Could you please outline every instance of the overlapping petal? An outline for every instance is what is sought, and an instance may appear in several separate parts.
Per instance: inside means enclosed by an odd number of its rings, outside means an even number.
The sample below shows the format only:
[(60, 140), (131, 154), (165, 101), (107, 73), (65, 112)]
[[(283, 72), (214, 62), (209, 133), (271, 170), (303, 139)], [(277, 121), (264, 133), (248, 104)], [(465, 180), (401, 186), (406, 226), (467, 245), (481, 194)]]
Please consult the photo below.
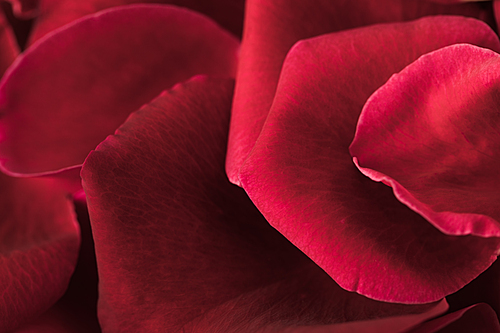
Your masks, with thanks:
[(294, 43), (300, 40), (326, 33), (379, 23), (405, 21), (416, 19), (428, 15), (450, 14), (469, 16), (479, 18), (494, 26), (491, 7), (478, 4), (468, 4), (446, 5), (420, 0), (375, 0), (341, 1), (319, 0), (312, 1), (296, 0), (248, 0), (245, 15), (245, 29), (242, 45), (231, 125), (227, 162), (227, 173), (232, 183), (239, 184), (239, 170), (255, 143), (269, 112), (275, 93), (283, 61), (287, 53)]
[(500, 116), (498, 112), (498, 98), (500, 91), (500, 54), (467, 44), (457, 44), (425, 55), (393, 77), (369, 98), (360, 116), (355, 137), (350, 147), (351, 154), (363, 173), (375, 181), (380, 181), (392, 187), (397, 199), (424, 217), (443, 232), (452, 235), (476, 235), (486, 237), (500, 237), (500, 192), (500, 176), (496, 171), (500, 162)]
[(38, 14), (29, 41), (30, 45), (48, 33), (62, 26), (87, 15), (113, 7), (137, 3), (151, 3), (170, 4), (185, 7), (209, 16), (219, 23), (222, 27), (226, 28), (237, 36), (241, 35), (243, 20), (244, 0), (139, 0), (88, 0), (84, 1), (74, 0), (39, 0)]
[(206, 17), (177, 7), (157, 5), (133, 5), (108, 10), (82, 19), (42, 40), (19, 57), (0, 84), (0, 111), (2, 118), (0, 122), (0, 153), (4, 169), (14, 174), (34, 174), (48, 172), (80, 164), (91, 150), (126, 119), (128, 114), (148, 102), (160, 92), (178, 82), (200, 73), (225, 76), (232, 76), (235, 72), (238, 41)]
[(467, 333), (471, 332), (484, 333), (500, 333), (500, 325), (498, 321), (497, 314), (487, 305), (483, 303), (471, 306), (425, 323), (418, 327), (409, 331), (408, 333)]
[(388, 187), (374, 182), (361, 175), (354, 165), (348, 149), (355, 132), (357, 119), (367, 98), (394, 73), (399, 71), (423, 54), (447, 45), (459, 42), (468, 42), (498, 50), (500, 46), (496, 35), (482, 23), (474, 20), (456, 17), (434, 17), (403, 24), (380, 25), (325, 36), (301, 42), (291, 51), (285, 63), (273, 106), (256, 146), (242, 169), (241, 181), (245, 190), (270, 223), (318, 264), (343, 287), (380, 300), (408, 303), (418, 303), (436, 300), (461, 288), (488, 267), (495, 258), (500, 242), (498, 238), (485, 238), (471, 236), (455, 237), (444, 235), (420, 216), (397, 201)]
[(54, 304), (64, 292), (75, 267), (79, 248), (80, 235), (71, 200), (54, 186), (52, 181), (36, 179), (13, 179), (3, 175), (0, 178), (1, 187), (0, 198), (0, 237), (0, 287), (2, 294), (0, 305), (0, 332), (7, 332), (31, 320)]
[(16, 41), (15, 35), (6, 18), (2, 11), (0, 11), (0, 76), (3, 75), (7, 68), (13, 63), (14, 59), (18, 56), (20, 51)]
[(94, 235), (100, 283), (99, 316), (104, 332), (150, 331), (229, 332), (275, 332), (310, 325), (325, 325), (333, 323), (410, 314), (424, 314), (401, 319), (400, 325), (409, 327), (446, 309), (446, 303), (413, 306), (378, 302), (343, 290), (320, 268), (267, 224), (240, 188), (229, 183), (224, 172), (224, 160), (233, 85), (231, 81), (197, 77), (162, 94), (151, 103), (132, 115), (113, 136), (108, 137), (86, 160), (81, 171)]

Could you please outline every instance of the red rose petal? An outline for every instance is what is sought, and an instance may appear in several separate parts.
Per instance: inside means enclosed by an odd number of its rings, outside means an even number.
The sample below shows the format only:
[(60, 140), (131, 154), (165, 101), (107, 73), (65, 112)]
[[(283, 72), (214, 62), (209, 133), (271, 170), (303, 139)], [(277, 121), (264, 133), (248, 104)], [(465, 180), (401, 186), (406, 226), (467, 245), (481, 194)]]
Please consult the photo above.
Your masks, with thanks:
[(33, 319), (54, 304), (63, 294), (75, 267), (79, 246), (79, 229), (75, 219), (73, 205), (64, 193), (54, 189), (52, 182), (38, 179), (14, 179), (1, 175), (0, 180), (2, 190), (0, 193), (1, 211), (0, 242), (0, 288), (2, 295), (0, 306), (0, 332), (6, 332)]
[(354, 165), (348, 149), (354, 134), (357, 120), (366, 99), (392, 75), (425, 53), (449, 44), (460, 42), (468, 42), (500, 49), (498, 38), (485, 24), (474, 20), (456, 17), (435, 17), (404, 24), (381, 25), (339, 33), (304, 41), (296, 45), (286, 60), (275, 100), (265, 126), (254, 149), (242, 169), (241, 178), (243, 186), (253, 201), (269, 222), (320, 266), (344, 288), (380, 300), (407, 303), (418, 303), (436, 300), (459, 289), (487, 268), (494, 259), (500, 242), (498, 238), (456, 237), (444, 235), (421, 217), (397, 201), (388, 187), (374, 182), (363, 176)]
[(40, 0), (40, 5), (39, 14), (34, 25), (32, 33), (30, 37), (29, 46), (48, 33), (66, 24), (86, 15), (92, 14), (98, 11), (118, 6), (137, 3), (156, 3), (177, 5), (191, 9), (209, 16), (219, 23), (223, 27), (234, 33), (235, 35), (240, 36), (241, 34), (243, 22), (244, 0), (148, 0), (144, 1), (140, 0), (87, 0), (83, 1), (67, 0)]
[(11, 65), (14, 60), (19, 54), (20, 51), (13, 31), (8, 22), (5, 16), (0, 9), (0, 77), (3, 75), (7, 68)]
[(208, 19), (198, 14), (177, 7), (156, 5), (137, 5), (112, 9), (83, 19), (53, 34), (25, 52), (10, 69), (0, 86), (1, 139), (0, 149), (3, 165), (11, 174), (48, 172), (82, 163), (89, 151), (117, 128), (130, 113), (149, 101), (165, 88), (199, 73), (227, 76), (233, 75), (236, 64), (237, 40)]
[(449, 6), (420, 0), (367, 0), (345, 1), (318, 0), (312, 1), (261, 0), (248, 0), (245, 21), (245, 31), (241, 51), (241, 59), (238, 67), (237, 84), (235, 88), (235, 96), (232, 114), (226, 170), (230, 179), (234, 184), (240, 184), (238, 178), (239, 170), (255, 143), (269, 112), (274, 96), (283, 61), (287, 53), (294, 43), (300, 40), (326, 33), (379, 23), (387, 22), (406, 21), (429, 15), (448, 14), (462, 15), (480, 18), (493, 24), (492, 12), (477, 4), (465, 4)]
[(500, 93), (500, 72), (500, 55), (492, 51), (467, 44), (461, 44), (448, 47), (423, 56), (392, 78), (369, 98), (360, 116), (355, 137), (350, 147), (351, 154), (364, 174), (376, 181), (380, 181), (392, 187), (397, 199), (424, 217), (444, 233), (452, 235), (474, 235), (486, 237), (500, 237), (500, 176), (497, 171), (500, 160), (500, 117), (498, 113), (498, 97)]
[(38, 0), (6, 0), (12, 5), (13, 13), (18, 17), (24, 19), (32, 18), (37, 15), (39, 14), (38, 9), (39, 3), (42, 1)]
[(233, 82), (198, 77), (165, 93), (131, 116), (115, 134), (107, 138), (86, 160), (82, 169), (82, 178), (88, 201), (98, 263), (100, 288), (99, 311), (101, 325), (105, 332), (140, 331), (191, 332), (255, 332), (265, 328), (273, 331), (300, 325), (317, 325), (432, 311), (442, 311), (448, 306), (431, 304), (415, 306), (377, 302), (344, 290), (266, 222), (248, 199), (243, 190), (229, 183), (224, 172), (224, 162)]
[(496, 314), (487, 304), (478, 304), (433, 320), (407, 332), (410, 333), (468, 333), (472, 332), (477, 333), (500, 333), (500, 325)]

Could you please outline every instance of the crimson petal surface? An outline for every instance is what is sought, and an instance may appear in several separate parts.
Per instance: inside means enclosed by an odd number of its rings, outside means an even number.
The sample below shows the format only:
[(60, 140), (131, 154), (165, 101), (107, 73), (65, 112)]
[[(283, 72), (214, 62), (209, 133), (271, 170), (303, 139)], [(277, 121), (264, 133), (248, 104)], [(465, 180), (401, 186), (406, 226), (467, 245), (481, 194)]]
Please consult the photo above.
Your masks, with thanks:
[(373, 180), (382, 182), (392, 187), (397, 199), (424, 217), (443, 232), (452, 235), (476, 235), (486, 237), (500, 237), (500, 209), (498, 205), (500, 198), (500, 177), (497, 172), (500, 161), (500, 117), (498, 113), (498, 98), (500, 92), (500, 54), (467, 44), (458, 44), (425, 55), (393, 77), (369, 98), (360, 116), (355, 137), (350, 147), (350, 152), (362, 172)]
[(35, 174), (54, 171), (80, 164), (91, 150), (125, 120), (128, 114), (148, 102), (163, 90), (196, 74), (209, 74), (225, 76), (232, 76), (235, 70), (238, 41), (207, 18), (190, 11), (171, 6), (153, 5), (132, 5), (112, 9), (82, 19), (41, 40), (18, 58), (0, 84), (0, 135), (0, 155), (5, 169), (12, 174)]
[(484, 24), (475, 20), (456, 17), (433, 17), (407, 23), (374, 26), (325, 36), (301, 42), (295, 46), (286, 60), (272, 109), (255, 147), (242, 169), (241, 181), (249, 196), (270, 223), (319, 265), (344, 288), (380, 300), (407, 303), (422, 303), (436, 300), (461, 288), (487, 268), (493, 261), (499, 245), (499, 239), (469, 236), (457, 237), (445, 235), (421, 217), (396, 200), (388, 187), (370, 180), (357, 170), (349, 153), (349, 146), (354, 136), (357, 119), (367, 98), (390, 77), (423, 54), (447, 45), (459, 42), (471, 42), (498, 50), (500, 46), (496, 35)]
[(407, 21), (430, 15), (449, 14), (469, 16), (479, 18), (493, 25), (494, 21), (491, 8), (476, 4), (443, 5), (421, 0), (361, 0), (353, 1), (309, 0), (248, 0), (245, 13), (245, 26), (233, 106), (226, 168), (230, 180), (236, 184), (240, 184), (238, 177), (240, 168), (253, 147), (266, 119), (274, 97), (283, 61), (287, 53), (294, 43), (302, 39), (313, 37), (321, 34), (380, 23), (390, 22)]
[(72, 203), (63, 190), (59, 191), (52, 180), (28, 179), (14, 179), (1, 174), (0, 210), (1, 214), (0, 235), (0, 288), (2, 295), (0, 306), (0, 332), (7, 332), (35, 318), (50, 307), (63, 295), (75, 267), (80, 243), (80, 234)]
[(205, 332), (273, 332), (306, 325), (324, 325), (340, 322), (413, 314), (425, 314), (417, 318), (410, 316), (402, 324), (409, 326), (446, 310), (446, 303), (419, 305), (408, 305), (381, 303), (342, 289), (321, 269), (270, 226), (252, 204), (242, 189), (229, 183), (223, 170), (233, 83), (225, 80), (197, 77), (162, 94), (151, 103), (132, 115), (116, 132), (90, 153), (81, 170), (94, 236), (100, 283), (99, 318), (104, 332), (168, 331)]

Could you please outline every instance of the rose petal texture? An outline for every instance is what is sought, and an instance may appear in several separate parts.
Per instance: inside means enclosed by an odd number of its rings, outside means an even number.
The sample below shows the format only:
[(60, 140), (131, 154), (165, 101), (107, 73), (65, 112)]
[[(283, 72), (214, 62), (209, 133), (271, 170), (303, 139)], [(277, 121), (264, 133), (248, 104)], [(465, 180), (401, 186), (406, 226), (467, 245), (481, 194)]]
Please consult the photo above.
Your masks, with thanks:
[(224, 170), (224, 163), (233, 85), (232, 81), (197, 77), (164, 93), (132, 116), (115, 132), (90, 153), (82, 168), (83, 187), (86, 193), (94, 237), (99, 276), (99, 318), (103, 332), (273, 332), (312, 325), (327, 325), (339, 322), (374, 319), (391, 316), (406, 316), (398, 319), (395, 328), (410, 327), (447, 309), (446, 303), (419, 305), (406, 305), (377, 302), (342, 289), (306, 256), (292, 245), (265, 221), (241, 189), (229, 183)]
[(64, 28), (42, 40), (19, 57), (0, 83), (0, 135), (0, 154), (3, 168), (10, 174), (41, 174), (81, 164), (90, 151), (125, 120), (128, 114), (148, 102), (163, 90), (196, 74), (208, 74), (224, 76), (232, 76), (235, 71), (238, 41), (207, 18), (190, 11), (171, 6), (153, 5), (132, 5), (112, 9), (84, 18)]
[(500, 135), (498, 131), (500, 124), (497, 102), (500, 91), (500, 75), (494, 74), (500, 70), (500, 55), (492, 51), (467, 44), (458, 44), (425, 55), (394, 76), (367, 100), (359, 119), (355, 137), (350, 147), (350, 151), (360, 171), (373, 180), (382, 182), (392, 187), (395, 195), (400, 201), (422, 216), (444, 233), (451, 235), (474, 235), (486, 237), (500, 237), (500, 210), (498, 206), (500, 181), (497, 171), (500, 160)]
[(459, 289), (476, 277), (490, 265), (499, 246), (499, 239), (469, 236), (454, 237), (443, 234), (421, 217), (396, 200), (389, 187), (369, 180), (356, 169), (349, 152), (349, 146), (354, 136), (357, 120), (365, 102), (372, 93), (386, 82), (392, 74), (399, 71), (423, 54), (447, 45), (459, 42), (469, 42), (498, 50), (500, 46), (496, 35), (483, 23), (475, 20), (456, 17), (431, 17), (408, 23), (380, 25), (327, 35), (299, 43), (291, 51), (285, 63), (275, 99), (268, 118), (254, 149), (242, 169), (241, 182), (252, 200), (270, 223), (327, 272), (343, 288), (380, 300), (405, 303), (422, 303), (436, 300)]
[(72, 0), (40, 0), (38, 12), (28, 44), (30, 45), (48, 33), (79, 18), (108, 8), (136, 3), (153, 3), (170, 4), (185, 7), (197, 12), (204, 14), (212, 18), (216, 21), (223, 27), (227, 29), (237, 36), (241, 35), (243, 22), (244, 0), (149, 0), (145, 1), (139, 0), (88, 0), (84, 1)]
[(20, 50), (17, 44), (16, 38), (3, 12), (0, 9), (0, 76), (3, 75), (7, 68), (11, 65), (14, 60), (19, 54)]
[(239, 184), (239, 170), (255, 143), (266, 119), (274, 98), (283, 61), (287, 53), (295, 42), (322, 34), (380, 23), (407, 21), (430, 15), (449, 14), (476, 17), (494, 25), (491, 6), (476, 4), (443, 5), (421, 0), (359, 0), (355, 1), (305, 0), (248, 0), (245, 15), (245, 25), (236, 84), (230, 131), (226, 169), (231, 182)]
[(54, 304), (64, 293), (76, 264), (80, 240), (80, 233), (71, 199), (54, 186), (54, 181), (35, 179), (14, 179), (1, 174), (0, 210), (1, 214), (0, 233), (0, 259), (1, 263), (0, 280), (2, 295), (0, 306), (0, 332), (7, 332), (33, 319)]
[(39, 317), (14, 332), (16, 333), (100, 333), (101, 331), (97, 318), (97, 270), (93, 242), (90, 227), (90, 222), (86, 204), (81, 198), (75, 199), (75, 194), (74, 199), (75, 210), (81, 229), (81, 244), (77, 264), (66, 291), (57, 303)]

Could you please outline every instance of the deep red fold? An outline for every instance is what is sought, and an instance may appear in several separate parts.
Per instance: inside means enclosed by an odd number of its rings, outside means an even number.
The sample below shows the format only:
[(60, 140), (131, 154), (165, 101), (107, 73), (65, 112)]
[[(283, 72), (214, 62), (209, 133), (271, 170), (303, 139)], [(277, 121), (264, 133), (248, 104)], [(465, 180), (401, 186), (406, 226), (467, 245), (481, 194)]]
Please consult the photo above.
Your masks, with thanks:
[(344, 288), (381, 300), (408, 303), (418, 303), (436, 300), (461, 288), (485, 270), (496, 258), (500, 242), (498, 238), (486, 238), (470, 236), (458, 237), (445, 235), (428, 222), (395, 199), (390, 188), (372, 181), (360, 173), (352, 162), (349, 146), (354, 136), (358, 117), (367, 98), (388, 79), (423, 54), (456, 42), (468, 42), (499, 50), (500, 46), (497, 36), (484, 24), (475, 20), (458, 17), (431, 17), (408, 23), (383, 25), (332, 34), (301, 42), (292, 49), (285, 63), (273, 106), (256, 146), (242, 169), (241, 181), (249, 196), (270, 223), (319, 265)]
[(80, 240), (80, 233), (72, 203), (63, 191), (57, 190), (52, 181), (36, 179), (14, 179), (1, 174), (0, 179), (1, 188), (0, 195), (0, 289), (2, 293), (0, 304), (0, 332), (7, 332), (34, 319), (51, 306), (63, 295), (76, 264)]

